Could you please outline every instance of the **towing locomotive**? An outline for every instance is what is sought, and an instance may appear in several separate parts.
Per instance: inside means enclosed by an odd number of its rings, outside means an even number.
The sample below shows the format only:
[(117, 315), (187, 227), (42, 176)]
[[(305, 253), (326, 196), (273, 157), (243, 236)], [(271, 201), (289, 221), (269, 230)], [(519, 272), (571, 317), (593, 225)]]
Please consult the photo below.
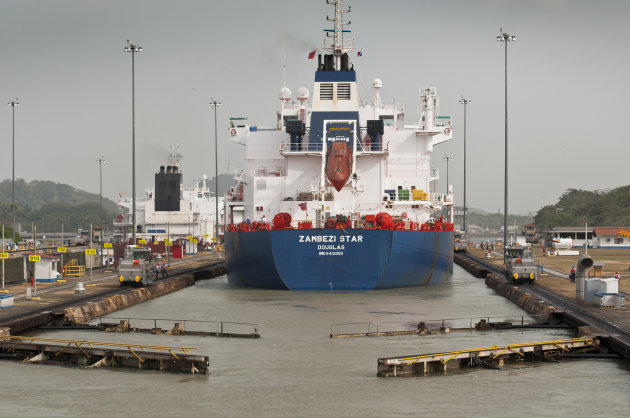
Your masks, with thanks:
[(152, 267), (152, 254), (150, 248), (142, 247), (138, 247), (134, 245), (128, 245), (125, 249), (124, 258), (119, 262), (118, 271), (119, 280), (121, 286), (148, 286), (153, 284), (154, 274)]

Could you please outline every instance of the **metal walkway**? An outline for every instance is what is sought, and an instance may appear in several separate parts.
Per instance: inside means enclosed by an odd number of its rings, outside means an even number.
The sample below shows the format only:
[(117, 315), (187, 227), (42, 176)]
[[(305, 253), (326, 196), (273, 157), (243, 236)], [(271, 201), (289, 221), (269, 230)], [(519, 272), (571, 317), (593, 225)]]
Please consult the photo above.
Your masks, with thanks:
[(435, 373), (443, 373), (450, 369), (468, 368), (481, 366), (491, 368), (497, 368), (503, 366), (507, 362), (545, 360), (552, 361), (566, 353), (578, 351), (582, 352), (599, 351), (595, 340), (591, 338), (578, 338), (548, 341), (494, 346), (447, 352), (394, 357), (378, 359), (378, 376), (382, 377), (389, 376), (424, 375)]

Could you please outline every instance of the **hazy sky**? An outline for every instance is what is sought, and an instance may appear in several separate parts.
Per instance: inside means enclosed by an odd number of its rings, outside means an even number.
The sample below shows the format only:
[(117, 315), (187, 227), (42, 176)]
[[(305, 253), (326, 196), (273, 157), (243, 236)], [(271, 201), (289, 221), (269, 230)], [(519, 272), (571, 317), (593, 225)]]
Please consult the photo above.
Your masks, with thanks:
[[(227, 140), (227, 123), (229, 116), (244, 116), (261, 125), (273, 125), (282, 81), (282, 50), (285, 45), (287, 86), (295, 93), (300, 85), (312, 89), (316, 60), (307, 60), (308, 52), (322, 45), (323, 29), (333, 27), (324, 20), (334, 12), (323, 0), (210, 1), (106, 0), (0, 0), (0, 97), (7, 102), (18, 96), (21, 105), (16, 111), (16, 176), (29, 180), (52, 180), (99, 193), (98, 157), (103, 156), (103, 193), (114, 200), (120, 192), (131, 193), (131, 54), (122, 51), (128, 39), (144, 48), (136, 57), (136, 185), (140, 197), (167, 155), (169, 144), (179, 143), (186, 187), (203, 174), (214, 176), (214, 118), (208, 103), (213, 96), (227, 105), (218, 109), (219, 173), (242, 166), (242, 147)], [(437, 86), (442, 115), (452, 115), (456, 126), (454, 140), (435, 148), (433, 166), (442, 170), (441, 190), (446, 188), (445, 153), (453, 157), (448, 175), (460, 205), (463, 197), (463, 106), (457, 103), (462, 94), (469, 99), (467, 129), (467, 206), (493, 211), (503, 208), (504, 102), (504, 46), (495, 40), (500, 27), (518, 38), (508, 46), (509, 108), (510, 213), (536, 212), (542, 205), (554, 203), (566, 188), (605, 189), (628, 184), (630, 148), (625, 123), (630, 114), (630, 1), (583, 0), (388, 0), (355, 0), (344, 3), (351, 5), (352, 37), (364, 56), (353, 58), (362, 96), (372, 98), (371, 81), (377, 77), (383, 80), (382, 98), (405, 102), (407, 123), (418, 121), (419, 87)], [(6, 104), (0, 122), (0, 179), (11, 178), (11, 107)]]

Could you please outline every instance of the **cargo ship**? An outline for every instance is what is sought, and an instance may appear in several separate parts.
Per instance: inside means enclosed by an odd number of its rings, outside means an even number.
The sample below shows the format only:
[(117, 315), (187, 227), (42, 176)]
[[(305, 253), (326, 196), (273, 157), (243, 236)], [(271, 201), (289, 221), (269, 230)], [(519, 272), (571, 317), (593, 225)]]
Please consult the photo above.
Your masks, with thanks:
[(406, 123), (404, 104), (381, 100), (379, 92), (383, 85), (380, 79), (373, 80), (373, 98), (360, 98), (355, 69), (350, 60), (350, 55), (362, 56), (346, 38), (349, 32), (346, 14), (350, 12), (338, 1), (327, 1), (335, 7), (334, 28), (326, 29), (323, 47), (308, 54), (308, 58), (317, 60), (312, 98), (307, 87), (298, 88), (296, 99), (285, 85), (280, 90), (280, 103), (275, 126), (265, 127), (252, 124), (244, 117), (229, 118), (229, 139), (245, 146), (245, 168), (235, 176), (235, 184), (225, 196), (224, 244), (229, 283), (233, 285), (275, 289), (306, 290), (366, 290), (438, 284), (451, 280), (453, 261), (453, 196), (450, 185), (444, 194), (437, 191), (439, 172), (431, 167), (431, 155), (435, 146), (453, 138), (451, 117), (438, 115), (439, 103), (435, 87), (421, 88), (419, 98), (421, 111), (416, 122)]

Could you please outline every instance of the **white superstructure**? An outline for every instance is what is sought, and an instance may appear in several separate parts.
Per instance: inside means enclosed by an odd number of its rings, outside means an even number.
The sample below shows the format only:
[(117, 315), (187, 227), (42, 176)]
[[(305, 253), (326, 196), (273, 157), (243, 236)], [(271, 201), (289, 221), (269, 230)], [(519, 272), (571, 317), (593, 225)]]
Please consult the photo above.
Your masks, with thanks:
[[(227, 215), (242, 208), (244, 218), (259, 220), (264, 216), (269, 221), (279, 212), (290, 213), (294, 222), (310, 219), (319, 225), (324, 215), (334, 216), (338, 214), (358, 216), (386, 211), (392, 215), (419, 222), (425, 221), (445, 206), (452, 206), (452, 189), (447, 195), (437, 191), (438, 170), (431, 168), (430, 159), (435, 145), (452, 139), (452, 124), (450, 116), (438, 116), (439, 104), (435, 87), (419, 90), (423, 112), (415, 123), (407, 124), (404, 119), (404, 106), (393, 101), (381, 101), (379, 93), (383, 81), (376, 79), (373, 84), (375, 97), (368, 99), (359, 99), (356, 81), (344, 82), (315, 82), (313, 99), (309, 99), (308, 89), (300, 87), (297, 100), (290, 99), (290, 90), (282, 88), (276, 128), (264, 128), (249, 124), (245, 118), (233, 118), (230, 122), (230, 139), (246, 146), (246, 168), (240, 171), (236, 178), (237, 184), (226, 198)], [(347, 184), (338, 193), (322, 174), (325, 148), (311, 130), (312, 112), (340, 112), (358, 112), (360, 129), (357, 133), (354, 172)], [(290, 137), (286, 130), (287, 121), (296, 119), (304, 122), (306, 131), (299, 150), (292, 148)], [(374, 147), (366, 125), (367, 120), (383, 120), (384, 128), (380, 147)], [(235, 217), (227, 222), (239, 222)]]
[[(209, 242), (215, 235), (215, 200), (214, 191), (209, 188), (207, 175), (203, 175), (201, 179), (195, 180), (192, 187), (188, 188), (179, 183), (179, 210), (156, 210), (156, 193), (155, 186), (147, 187), (143, 198), (136, 199), (136, 221), (137, 227), (136, 238), (148, 241), (160, 241), (166, 237), (170, 242), (179, 239), (185, 239), (190, 236)], [(118, 204), (120, 213), (114, 221), (114, 241), (125, 241), (131, 238), (132, 221), (131, 216), (132, 198), (121, 195), (118, 200)], [(169, 168), (177, 173), (182, 173), (179, 169), (179, 162), (172, 153), (169, 159)], [(220, 234), (222, 234), (224, 197), (219, 197), (219, 214)]]

